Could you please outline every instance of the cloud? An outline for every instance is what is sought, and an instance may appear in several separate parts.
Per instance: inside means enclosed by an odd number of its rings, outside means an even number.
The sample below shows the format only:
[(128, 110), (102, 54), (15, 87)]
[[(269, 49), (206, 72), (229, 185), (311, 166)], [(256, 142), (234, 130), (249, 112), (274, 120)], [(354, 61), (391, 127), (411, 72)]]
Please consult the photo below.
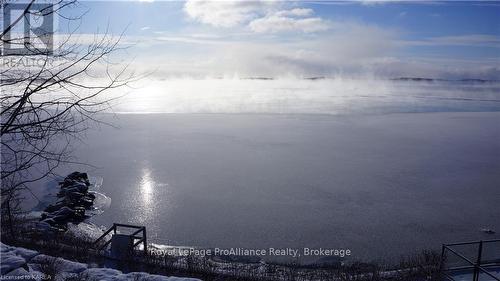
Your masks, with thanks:
[(195, 36), (158, 36), (154, 38), (156, 39), (154, 40), (167, 42), (182, 43), (194, 44), (207, 45), (213, 44), (215, 45), (220, 44), (224, 44), (224, 42), (219, 41), (208, 38), (198, 38)]
[(190, 18), (205, 24), (211, 25), (217, 27), (234, 27), (238, 25), (243, 24), (261, 15), (271, 8), (276, 5), (276, 2), (270, 1), (214, 1), (192, 0), (188, 0), (184, 6), (184, 11)]
[[(442, 4), (442, 2), (447, 2), (445, 1), (432, 1), (428, 0), (424, 1), (414, 0), (354, 0), (356, 1), (352, 1), (352, 3), (359, 3), (366, 6), (371, 6), (387, 4), (402, 4), (400, 3), (407, 4), (412, 4), (431, 5)], [(345, 2), (349, 2), (351, 1), (347, 1)]]
[(306, 40), (301, 37), (284, 40), (242, 41), (233, 41), (218, 46), (209, 52), (216, 63), (211, 70), (219, 70), (223, 73), (238, 73), (244, 76), (269, 76), (274, 77), (284, 75), (313, 76), (332, 75), (339, 72), (347, 72), (361, 69), (366, 61), (381, 56), (385, 56), (393, 50), (394, 32), (383, 29), (355, 23), (343, 23), (337, 22), (334, 29), (330, 32), (321, 36), (311, 36)]
[[(409, 58), (411, 54), (420, 54), (407, 47), (447, 46), (500, 47), (500, 37), (483, 34), (475, 34), (421, 38), (406, 40), (402, 37), (405, 33), (398, 28), (363, 23), (353, 20), (339, 21), (332, 17), (327, 19), (316, 15), (313, 9), (301, 6), (300, 2), (256, 1), (200, 1), (188, 0), (184, 5), (184, 13), (192, 20), (208, 26), (189, 26), (181, 32), (167, 31), (156, 33), (151, 40), (139, 40), (142, 53), (152, 54), (148, 61), (144, 62), (143, 67), (158, 66), (161, 75), (185, 75), (222, 77), (236, 74), (242, 77), (255, 76), (279, 77), (289, 75), (306, 77), (319, 76), (354, 75), (368, 73), (385, 77), (412, 76), (492, 78), (499, 75), (498, 61), (476, 64), (454, 60), (444, 63), (435, 59)], [(453, 54), (438, 54), (433, 58), (450, 58)], [(399, 16), (407, 16), (412, 13), (399, 10)]]
[(447, 36), (433, 37), (421, 40), (416, 40), (402, 41), (401, 43), (402, 45), (421, 46), (462, 46), (481, 47), (485, 47), (500, 48), (500, 37), (498, 36), (483, 34), (466, 34), (468, 35)]
[[(196, 31), (190, 34), (186, 33), (181, 34), (166, 32), (153, 36), (148, 41), (145, 36), (138, 38), (140, 45), (137, 49), (142, 53), (136, 58), (142, 62), (140, 66), (134, 66), (134, 69), (150, 68), (157, 69), (158, 77), (181, 76), (203, 77), (208, 76), (214, 77), (231, 76), (236, 74), (242, 77), (256, 76), (279, 77), (290, 75), (307, 77), (314, 76), (328, 76), (340, 73), (361, 72), (364, 62), (387, 54), (393, 50), (393, 32), (363, 24), (335, 22), (330, 32), (321, 35), (287, 36), (286, 40), (279, 36), (263, 36), (252, 34), (244, 36), (232, 34), (223, 30), (202, 36)], [(133, 38), (126, 38), (128, 42)]]
[(357, 2), (359, 2), (364, 5), (377, 5), (391, 3), (398, 2), (400, 1), (388, 0), (361, 0)]
[(500, 67), (498, 67), (499, 61), (490, 59), (480, 60), (441, 59), (433, 57), (429, 58), (422, 57), (414, 58), (409, 57), (405, 58), (387, 57), (382, 58), (376, 58), (367, 62), (368, 70), (382, 77), (425, 77), (432, 78), (455, 79), (475, 78), (495, 80), (500, 80)]
[(193, 20), (216, 27), (230, 28), (240, 26), (247, 26), (253, 31), (259, 33), (266, 33), (289, 32), (295, 31), (302, 32), (313, 32), (325, 30), (329, 28), (328, 22), (319, 17), (312, 17), (314, 10), (307, 8), (279, 9), (288, 4), (287, 2), (275, 1), (204, 1), (188, 0), (184, 6), (184, 12)]
[(436, 37), (429, 40), (431, 42), (435, 44), (447, 45), (468, 46), (477, 46), (496, 47), (500, 47), (500, 37), (491, 35), (479, 34), (472, 34), (470, 35), (452, 36), (448, 36)]
[(311, 9), (305, 8), (293, 8), (295, 9), (279, 11), (274, 15), (281, 16), (292, 16), (303, 17), (312, 15), (315, 12)]
[(271, 33), (284, 32), (299, 31), (307, 33), (312, 32), (323, 31), (329, 29), (328, 23), (320, 18), (304, 18), (298, 19), (273, 15), (255, 20), (248, 24), (252, 31), (259, 33)]
[(322, 31), (326, 30), (330, 28), (328, 22), (318, 17), (307, 17), (313, 15), (313, 10), (300, 8), (296, 8), (291, 10), (283, 10), (254, 20), (249, 23), (249, 26), (252, 31), (259, 33), (266, 33), (289, 32), (296, 31), (308, 33)]

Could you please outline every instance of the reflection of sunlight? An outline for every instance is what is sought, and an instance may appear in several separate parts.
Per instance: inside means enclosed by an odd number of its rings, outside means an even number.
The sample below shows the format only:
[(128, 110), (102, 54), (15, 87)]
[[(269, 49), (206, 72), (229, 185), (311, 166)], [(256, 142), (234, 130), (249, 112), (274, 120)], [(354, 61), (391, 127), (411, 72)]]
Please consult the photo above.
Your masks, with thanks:
[(154, 185), (154, 181), (151, 177), (151, 172), (148, 168), (144, 168), (142, 172), (142, 178), (140, 184), (140, 191), (142, 195), (142, 202), (144, 206), (150, 206), (152, 202), (151, 202)]
[[(167, 189), (169, 185), (165, 183), (158, 182), (154, 175), (153, 171), (148, 165), (144, 165), (141, 170), (138, 193), (140, 193), (135, 198), (131, 198), (135, 201), (137, 207), (140, 211), (135, 219), (137, 221), (143, 222), (154, 219), (157, 210), (156, 209), (158, 200), (164, 201), (169, 199), (166, 196)], [(162, 195), (162, 199), (155, 198)]]
[(140, 184), (140, 189), (142, 197), (142, 203), (146, 208), (151, 207), (151, 200), (153, 192), (154, 185), (154, 181), (151, 177), (151, 172), (148, 168), (144, 168), (142, 171), (142, 176)]

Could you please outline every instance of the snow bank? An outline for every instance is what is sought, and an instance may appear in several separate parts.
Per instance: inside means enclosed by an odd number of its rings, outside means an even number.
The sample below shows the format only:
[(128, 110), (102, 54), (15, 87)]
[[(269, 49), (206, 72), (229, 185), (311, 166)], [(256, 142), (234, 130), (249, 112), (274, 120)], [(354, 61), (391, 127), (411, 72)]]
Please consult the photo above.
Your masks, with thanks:
[[(49, 256), (30, 250), (18, 247), (13, 247), (0, 243), (0, 257), (1, 279), (4, 276), (13, 276), (10, 278), (15, 278), (14, 276), (28, 280), (43, 280), (45, 276), (42, 272), (42, 264), (49, 262), (54, 261), (54, 257)], [(58, 258), (55, 263), (61, 274), (57, 276), (56, 280), (79, 275), (91, 280), (120, 281), (136, 280), (159, 281), (201, 281), (200, 279), (188, 278), (170, 277), (158, 275), (153, 275), (142, 272), (134, 272), (125, 274), (118, 270), (107, 268), (89, 268), (89, 265)]]
[(95, 278), (98, 280), (123, 281), (135, 280), (154, 281), (194, 281), (200, 279), (187, 278), (171, 277), (167, 277), (159, 275), (152, 275), (142, 272), (135, 272), (124, 274), (120, 271), (114, 269), (104, 268), (93, 268), (87, 270), (84, 272), (93, 278)]

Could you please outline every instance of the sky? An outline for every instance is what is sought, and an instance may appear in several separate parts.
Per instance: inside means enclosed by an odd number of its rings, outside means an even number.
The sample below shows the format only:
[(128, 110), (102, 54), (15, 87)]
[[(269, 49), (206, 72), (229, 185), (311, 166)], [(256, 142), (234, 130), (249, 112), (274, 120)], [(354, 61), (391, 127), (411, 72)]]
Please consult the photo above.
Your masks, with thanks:
[[(344, 1), (340, 2), (322, 1), (187, 1), (81, 1), (79, 5), (64, 12), (71, 14), (85, 14), (74, 28), (83, 42), (97, 33), (108, 32), (116, 36), (123, 33), (122, 43), (131, 46), (120, 56), (131, 61), (136, 69), (147, 71), (153, 70), (156, 76), (164, 78), (173, 76), (218, 77), (261, 77), (370, 76), (390, 78), (407, 76), (455, 79), (471, 78), (486, 79), (500, 79), (500, 2), (450, 2), (423, 1), (417, 2), (370, 1)], [(65, 22), (60, 22), (58, 32), (62, 37), (69, 30)]]

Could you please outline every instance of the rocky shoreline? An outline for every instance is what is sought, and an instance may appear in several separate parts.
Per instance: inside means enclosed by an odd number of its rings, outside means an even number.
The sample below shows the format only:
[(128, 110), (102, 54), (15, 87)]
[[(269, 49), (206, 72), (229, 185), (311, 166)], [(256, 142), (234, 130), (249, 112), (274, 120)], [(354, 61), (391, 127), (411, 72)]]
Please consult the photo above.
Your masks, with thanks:
[(95, 195), (89, 192), (90, 182), (86, 173), (74, 172), (65, 177), (59, 184), (60, 189), (56, 196), (60, 199), (55, 203), (47, 206), (41, 216), (40, 221), (49, 225), (52, 229), (63, 232), (68, 229), (67, 223), (72, 223), (77, 224), (83, 221), (90, 216), (86, 214), (86, 210), (91, 210), (95, 199)]

